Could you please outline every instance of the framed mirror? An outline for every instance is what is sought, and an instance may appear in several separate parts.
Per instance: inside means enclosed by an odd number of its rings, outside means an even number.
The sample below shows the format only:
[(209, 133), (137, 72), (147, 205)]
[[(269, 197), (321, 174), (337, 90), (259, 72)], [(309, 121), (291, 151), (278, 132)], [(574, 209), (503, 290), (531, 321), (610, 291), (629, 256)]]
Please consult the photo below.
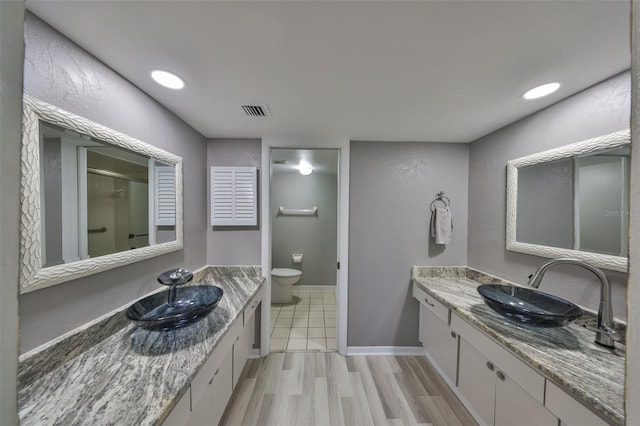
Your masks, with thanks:
[(183, 220), (182, 161), (180, 157), (81, 117), (25, 94), (23, 98), (23, 136), (21, 158), (21, 193), (20, 244), (21, 258), (20, 289), (25, 293), (174, 251), (183, 249)]
[(627, 271), (629, 200), (630, 131), (625, 130), (512, 160), (507, 163), (507, 179), (506, 246), (507, 250), (551, 258), (573, 257), (610, 270)]

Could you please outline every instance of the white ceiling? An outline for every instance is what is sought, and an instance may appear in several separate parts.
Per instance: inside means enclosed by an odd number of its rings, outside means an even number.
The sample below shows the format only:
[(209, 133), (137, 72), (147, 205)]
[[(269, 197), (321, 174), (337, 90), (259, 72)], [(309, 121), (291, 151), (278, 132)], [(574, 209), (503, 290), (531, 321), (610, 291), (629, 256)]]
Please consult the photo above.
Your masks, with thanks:
[[(629, 27), (630, 1), (617, 0), (412, 1), (189, 1), (185, 0), (143, 1), (26, 1), (29, 9), (149, 94), (207, 137), (251, 137), (404, 141), (470, 142), (630, 67)], [(153, 68), (162, 68), (180, 74), (187, 82), (186, 90), (174, 91), (157, 86), (148, 76)], [(555, 79), (563, 83), (559, 92), (541, 100), (525, 101), (519, 97), (529, 87)], [(272, 118), (246, 118), (239, 105), (268, 103)]]

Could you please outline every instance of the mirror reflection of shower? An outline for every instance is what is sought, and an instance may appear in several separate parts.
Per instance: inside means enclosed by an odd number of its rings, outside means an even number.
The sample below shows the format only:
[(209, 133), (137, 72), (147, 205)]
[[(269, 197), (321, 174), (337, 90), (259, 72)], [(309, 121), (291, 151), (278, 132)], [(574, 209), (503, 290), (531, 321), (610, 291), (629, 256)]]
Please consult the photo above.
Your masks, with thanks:
[(137, 163), (120, 159), (100, 152), (102, 148), (88, 148), (87, 153), (87, 188), (88, 230), (88, 253), (90, 258), (149, 245), (148, 216), (148, 168), (146, 158), (140, 157), (144, 162)]
[(336, 313), (338, 202), (338, 150), (326, 149), (275, 149), (271, 149), (272, 172), (270, 204), (272, 236), (271, 240), (272, 266), (271, 274), (272, 314), (272, 329), (270, 347), (272, 351), (301, 350), (336, 350)]

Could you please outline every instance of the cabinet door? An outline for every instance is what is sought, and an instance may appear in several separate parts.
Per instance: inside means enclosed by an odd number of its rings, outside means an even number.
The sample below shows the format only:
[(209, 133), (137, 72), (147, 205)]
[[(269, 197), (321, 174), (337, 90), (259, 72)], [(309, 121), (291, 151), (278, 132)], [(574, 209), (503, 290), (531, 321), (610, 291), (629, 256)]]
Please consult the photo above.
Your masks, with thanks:
[(217, 425), (221, 418), (232, 393), (232, 374), (233, 352), (231, 349), (227, 354), (221, 365), (216, 369), (201, 397), (198, 402), (194, 403), (189, 421), (189, 426)]
[(495, 411), (495, 426), (510, 426), (514, 425), (529, 426), (557, 426), (559, 419), (509, 377), (505, 375), (502, 371), (497, 371)]
[(458, 343), (457, 334), (451, 330), (447, 324), (439, 317), (420, 303), (420, 315), (419, 336), (420, 340), (432, 359), (447, 377), (451, 384), (455, 386), (457, 382)]
[(483, 355), (468, 343), (461, 336), (459, 340), (459, 354), (458, 387), (464, 397), (486, 425), (494, 425), (495, 395), (496, 380), (495, 371), (495, 366)]
[[(235, 387), (243, 370), (253, 346), (254, 338), (254, 325), (255, 317), (252, 310), (250, 313), (250, 318), (245, 319), (245, 325), (242, 331), (235, 341), (233, 350), (234, 354), (233, 359), (233, 387)], [(248, 311), (245, 311), (244, 315), (247, 315)]]

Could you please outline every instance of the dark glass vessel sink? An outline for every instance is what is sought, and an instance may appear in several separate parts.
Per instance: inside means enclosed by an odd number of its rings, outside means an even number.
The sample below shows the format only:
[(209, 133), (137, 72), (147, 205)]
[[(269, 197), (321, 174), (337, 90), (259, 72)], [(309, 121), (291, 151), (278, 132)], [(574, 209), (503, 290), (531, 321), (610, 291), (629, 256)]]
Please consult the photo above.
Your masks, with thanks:
[(540, 327), (561, 327), (581, 317), (583, 313), (582, 309), (576, 305), (559, 297), (533, 289), (508, 285), (488, 284), (482, 284), (477, 289), (487, 305), (496, 312), (514, 321)]
[(217, 286), (203, 285), (193, 286), (173, 287), (169, 290), (153, 294), (132, 304), (126, 311), (126, 316), (140, 327), (151, 330), (173, 330), (193, 323), (207, 316), (218, 304), (223, 294), (223, 290)]

